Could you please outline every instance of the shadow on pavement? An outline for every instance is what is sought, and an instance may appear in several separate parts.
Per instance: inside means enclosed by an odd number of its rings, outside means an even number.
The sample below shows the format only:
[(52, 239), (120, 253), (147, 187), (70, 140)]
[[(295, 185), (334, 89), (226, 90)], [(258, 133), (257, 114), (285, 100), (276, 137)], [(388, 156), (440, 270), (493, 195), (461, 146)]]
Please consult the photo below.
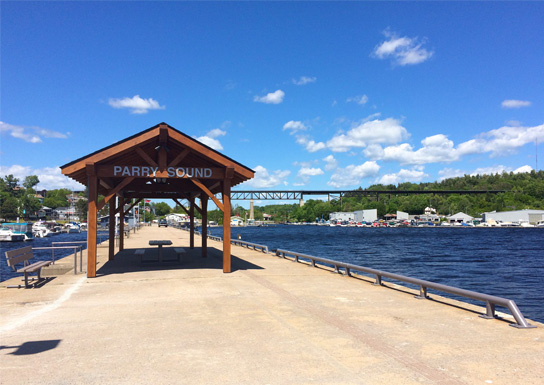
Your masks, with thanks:
[[(215, 248), (208, 248), (208, 255), (205, 259), (201, 255), (201, 248), (191, 249), (185, 247), (186, 253), (182, 255), (181, 262), (177, 262), (177, 257), (172, 247), (164, 247), (162, 250), (162, 257), (163, 261), (159, 264), (158, 257), (158, 249), (153, 247), (145, 248), (145, 252), (143, 256), (135, 255), (136, 249), (126, 249), (116, 254), (113, 261), (108, 261), (101, 267), (97, 270), (97, 276), (101, 276), (134, 272), (165, 270), (198, 269), (223, 269), (222, 255), (222, 251)], [(237, 257), (231, 254), (231, 264), (232, 272), (239, 270), (258, 270), (264, 268)]]

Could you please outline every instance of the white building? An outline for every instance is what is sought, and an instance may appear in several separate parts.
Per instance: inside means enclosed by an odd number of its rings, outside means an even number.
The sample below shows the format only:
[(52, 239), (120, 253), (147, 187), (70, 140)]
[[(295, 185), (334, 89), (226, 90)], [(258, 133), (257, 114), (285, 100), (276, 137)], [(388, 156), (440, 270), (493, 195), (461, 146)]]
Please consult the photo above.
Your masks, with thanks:
[(462, 212), (460, 212), (456, 214), (448, 217), (447, 218), (450, 223), (465, 223), (472, 222), (474, 218), (471, 216)]
[(373, 222), (377, 220), (377, 209), (369, 209), (365, 210), (355, 211), (353, 214), (354, 220), (357, 222)]
[(487, 222), (491, 220), (498, 222), (512, 222), (510, 223), (519, 222), (528, 222), (532, 224), (535, 224), (540, 221), (544, 220), (544, 210), (533, 210), (528, 209), (524, 210), (511, 211), (497, 212), (495, 211), (491, 212), (487, 212), (482, 214), (482, 218), (483, 222)]
[(333, 212), (332, 214), (331, 212), (329, 217), (330, 221), (351, 221), (355, 220), (355, 216), (354, 212)]
[(397, 211), (397, 220), (409, 220), (409, 214), (405, 212), (399, 211)]

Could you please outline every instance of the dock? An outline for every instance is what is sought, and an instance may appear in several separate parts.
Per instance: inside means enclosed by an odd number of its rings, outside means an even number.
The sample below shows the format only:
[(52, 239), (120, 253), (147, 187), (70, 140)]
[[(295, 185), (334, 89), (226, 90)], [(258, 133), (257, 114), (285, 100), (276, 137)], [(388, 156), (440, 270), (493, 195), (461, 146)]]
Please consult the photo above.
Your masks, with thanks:
[[(479, 316), (486, 308), (452, 300), (430, 293), (431, 300), (415, 300), (416, 291), (384, 281), (385, 287), (372, 285), (373, 279), (344, 276), (326, 268), (316, 268), (239, 246), (232, 246), (232, 273), (224, 274), (222, 268), (222, 243), (208, 239), (208, 256), (203, 258), (199, 247), (189, 249), (189, 233), (172, 227), (142, 227), (124, 241), (124, 250), (108, 262), (108, 246), (97, 247), (96, 278), (90, 278), (67, 270), (36, 289), (5, 289), (13, 280), (0, 283), (0, 384), (328, 384), (544, 384), (544, 324), (527, 320), (538, 328), (521, 330), (508, 326), (514, 319), (503, 313), (504, 319), (484, 319)], [(162, 248), (163, 262), (157, 262), (158, 248), (148, 244), (155, 239), (170, 239), (173, 245)], [(175, 261), (174, 248), (186, 249), (181, 262)], [(57, 264), (73, 265), (74, 256), (68, 256)], [(141, 249), (145, 250), (143, 257), (134, 253)]]

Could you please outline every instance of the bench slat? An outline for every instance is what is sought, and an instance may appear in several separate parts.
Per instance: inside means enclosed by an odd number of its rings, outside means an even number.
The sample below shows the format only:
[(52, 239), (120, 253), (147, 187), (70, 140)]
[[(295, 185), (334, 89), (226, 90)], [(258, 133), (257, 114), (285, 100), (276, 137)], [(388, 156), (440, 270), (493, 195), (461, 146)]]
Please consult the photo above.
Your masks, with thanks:
[(29, 265), (17, 270), (18, 273), (22, 273), (26, 272), (31, 273), (51, 264), (51, 261), (40, 261), (33, 264)]

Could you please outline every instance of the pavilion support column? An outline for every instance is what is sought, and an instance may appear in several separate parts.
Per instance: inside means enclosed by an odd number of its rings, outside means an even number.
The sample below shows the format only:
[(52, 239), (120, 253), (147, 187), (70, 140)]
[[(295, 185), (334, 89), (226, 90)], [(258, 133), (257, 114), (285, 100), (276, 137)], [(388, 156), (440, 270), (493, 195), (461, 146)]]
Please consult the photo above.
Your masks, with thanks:
[(97, 244), (97, 221), (98, 187), (98, 180), (94, 164), (87, 164), (86, 169), (88, 177), (88, 190), (89, 194), (88, 209), (88, 230), (87, 251), (88, 255), (87, 272), (87, 277), (92, 278), (96, 277)]
[(118, 205), (120, 208), (120, 214), (119, 233), (119, 252), (123, 251), (124, 249), (124, 209), (125, 203), (124, 196), (123, 198), (122, 196), (118, 198)]
[(223, 189), (222, 193), (224, 210), (223, 211), (223, 273), (231, 273), (231, 229), (230, 225), (231, 215), (231, 203), (230, 199), (231, 185), (231, 180), (226, 178), (223, 183)]
[(109, 220), (108, 224), (109, 236), (109, 245), (108, 260), (114, 260), (115, 250), (115, 232), (116, 228), (115, 217), (115, 213), (116, 209), (115, 204), (115, 199), (111, 199), (109, 203)]
[(203, 192), (202, 191), (200, 200), (201, 204), (202, 216), (202, 232), (201, 230), (202, 238), (202, 256), (203, 258), (207, 257), (207, 231), (208, 223), (207, 216), (208, 196)]
[(195, 207), (195, 202), (194, 198), (191, 198), (190, 200), (189, 198), (190, 206), (189, 214), (190, 218), (190, 249), (194, 249), (194, 239), (195, 225), (194, 218), (195, 210), (194, 205)]

